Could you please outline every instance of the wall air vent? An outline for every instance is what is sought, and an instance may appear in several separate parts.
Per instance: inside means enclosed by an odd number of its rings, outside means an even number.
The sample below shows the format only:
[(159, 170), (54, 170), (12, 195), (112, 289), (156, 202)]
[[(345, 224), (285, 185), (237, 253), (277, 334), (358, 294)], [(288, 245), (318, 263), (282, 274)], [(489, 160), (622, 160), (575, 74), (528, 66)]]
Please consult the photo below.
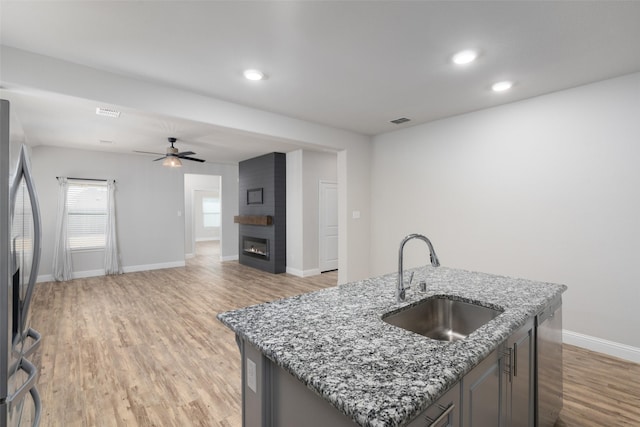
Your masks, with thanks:
[(96, 108), (96, 113), (97, 115), (109, 117), (114, 118), (119, 118), (120, 114), (120, 111), (99, 107)]
[(396, 124), (401, 124), (409, 121), (411, 120), (405, 117), (401, 117), (403, 118), (394, 119), (396, 120), (392, 120), (389, 122)]

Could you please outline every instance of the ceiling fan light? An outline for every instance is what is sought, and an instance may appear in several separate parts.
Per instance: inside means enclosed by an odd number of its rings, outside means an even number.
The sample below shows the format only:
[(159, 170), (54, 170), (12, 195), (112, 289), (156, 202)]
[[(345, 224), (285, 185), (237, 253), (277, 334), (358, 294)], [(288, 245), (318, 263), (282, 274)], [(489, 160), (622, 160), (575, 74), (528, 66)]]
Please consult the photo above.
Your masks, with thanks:
[(162, 164), (163, 166), (168, 167), (173, 167), (173, 168), (182, 166), (182, 163), (179, 158), (171, 156), (167, 156), (164, 160)]

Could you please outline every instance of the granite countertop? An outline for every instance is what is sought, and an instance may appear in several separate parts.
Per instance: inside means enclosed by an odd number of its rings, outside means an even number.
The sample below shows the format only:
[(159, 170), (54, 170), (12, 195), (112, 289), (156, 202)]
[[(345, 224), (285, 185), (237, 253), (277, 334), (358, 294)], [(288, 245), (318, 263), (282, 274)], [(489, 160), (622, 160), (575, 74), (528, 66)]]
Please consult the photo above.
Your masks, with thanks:
[[(447, 268), (429, 266), (405, 270), (405, 274), (415, 271), (413, 285), (407, 292), (406, 302), (396, 303), (395, 294), (397, 274), (391, 274), (219, 314), (218, 319), (274, 362), (360, 425), (375, 427), (404, 425), (437, 399), (530, 318), (535, 315), (566, 290), (567, 286)], [(502, 314), (461, 340), (453, 343), (437, 341), (388, 324), (381, 319), (384, 314), (412, 305), (428, 297), (445, 296), (504, 310)], [(428, 285), (425, 293), (417, 290), (417, 283), (424, 279)]]

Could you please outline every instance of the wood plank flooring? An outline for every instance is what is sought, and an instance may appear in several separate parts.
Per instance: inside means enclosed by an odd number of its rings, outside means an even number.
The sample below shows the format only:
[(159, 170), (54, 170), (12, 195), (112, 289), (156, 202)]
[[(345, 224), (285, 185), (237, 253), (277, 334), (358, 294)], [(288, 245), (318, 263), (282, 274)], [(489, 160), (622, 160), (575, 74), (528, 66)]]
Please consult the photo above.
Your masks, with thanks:
[[(32, 326), (43, 334), (43, 342), (34, 359), (41, 370), (38, 386), (43, 402), (42, 426), (241, 426), (240, 363), (233, 333), (215, 319), (219, 312), (333, 286), (337, 280), (337, 273), (328, 273), (304, 279), (284, 274), (272, 275), (242, 266), (235, 262), (217, 262), (217, 245), (198, 245), (198, 256), (188, 261), (187, 267), (76, 280), (62, 283), (44, 283), (37, 286), (32, 307)], [(565, 346), (565, 404), (558, 426), (640, 426), (640, 366), (570, 346)]]
[(602, 354), (589, 351), (579, 347), (563, 345), (564, 377), (564, 404), (560, 418), (555, 427), (579, 426), (581, 427), (624, 426), (640, 427), (640, 364), (636, 364)]

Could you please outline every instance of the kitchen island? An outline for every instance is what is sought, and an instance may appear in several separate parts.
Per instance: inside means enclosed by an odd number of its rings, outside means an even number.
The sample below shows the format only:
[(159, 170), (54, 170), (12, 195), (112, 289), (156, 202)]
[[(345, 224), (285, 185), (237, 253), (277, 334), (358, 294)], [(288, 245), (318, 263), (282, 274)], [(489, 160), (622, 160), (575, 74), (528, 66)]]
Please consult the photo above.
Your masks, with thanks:
[[(323, 403), (313, 404), (307, 408), (321, 408), (326, 402), (327, 413), (306, 413), (310, 420), (320, 417), (338, 417), (362, 426), (406, 426), (460, 382), (472, 369), (488, 358), (516, 332), (561, 296), (567, 286), (440, 267), (436, 268), (429, 266), (406, 271), (415, 273), (414, 282), (426, 281), (426, 291), (420, 291), (416, 285), (407, 290), (406, 301), (397, 304), (395, 295), (397, 274), (391, 274), (219, 314), (218, 319), (235, 332), (243, 359), (243, 418), (245, 426), (285, 425), (281, 418), (306, 406), (301, 401), (287, 407), (287, 401), (296, 402), (295, 397), (308, 391)], [(438, 341), (386, 323), (382, 317), (434, 296), (443, 296), (496, 309), (502, 313), (461, 340), (453, 342)], [(291, 383), (286, 376), (302, 386), (299, 390), (284, 383)], [(274, 391), (278, 393), (288, 390), (286, 396), (271, 396)], [(339, 425), (337, 421), (324, 425)]]

